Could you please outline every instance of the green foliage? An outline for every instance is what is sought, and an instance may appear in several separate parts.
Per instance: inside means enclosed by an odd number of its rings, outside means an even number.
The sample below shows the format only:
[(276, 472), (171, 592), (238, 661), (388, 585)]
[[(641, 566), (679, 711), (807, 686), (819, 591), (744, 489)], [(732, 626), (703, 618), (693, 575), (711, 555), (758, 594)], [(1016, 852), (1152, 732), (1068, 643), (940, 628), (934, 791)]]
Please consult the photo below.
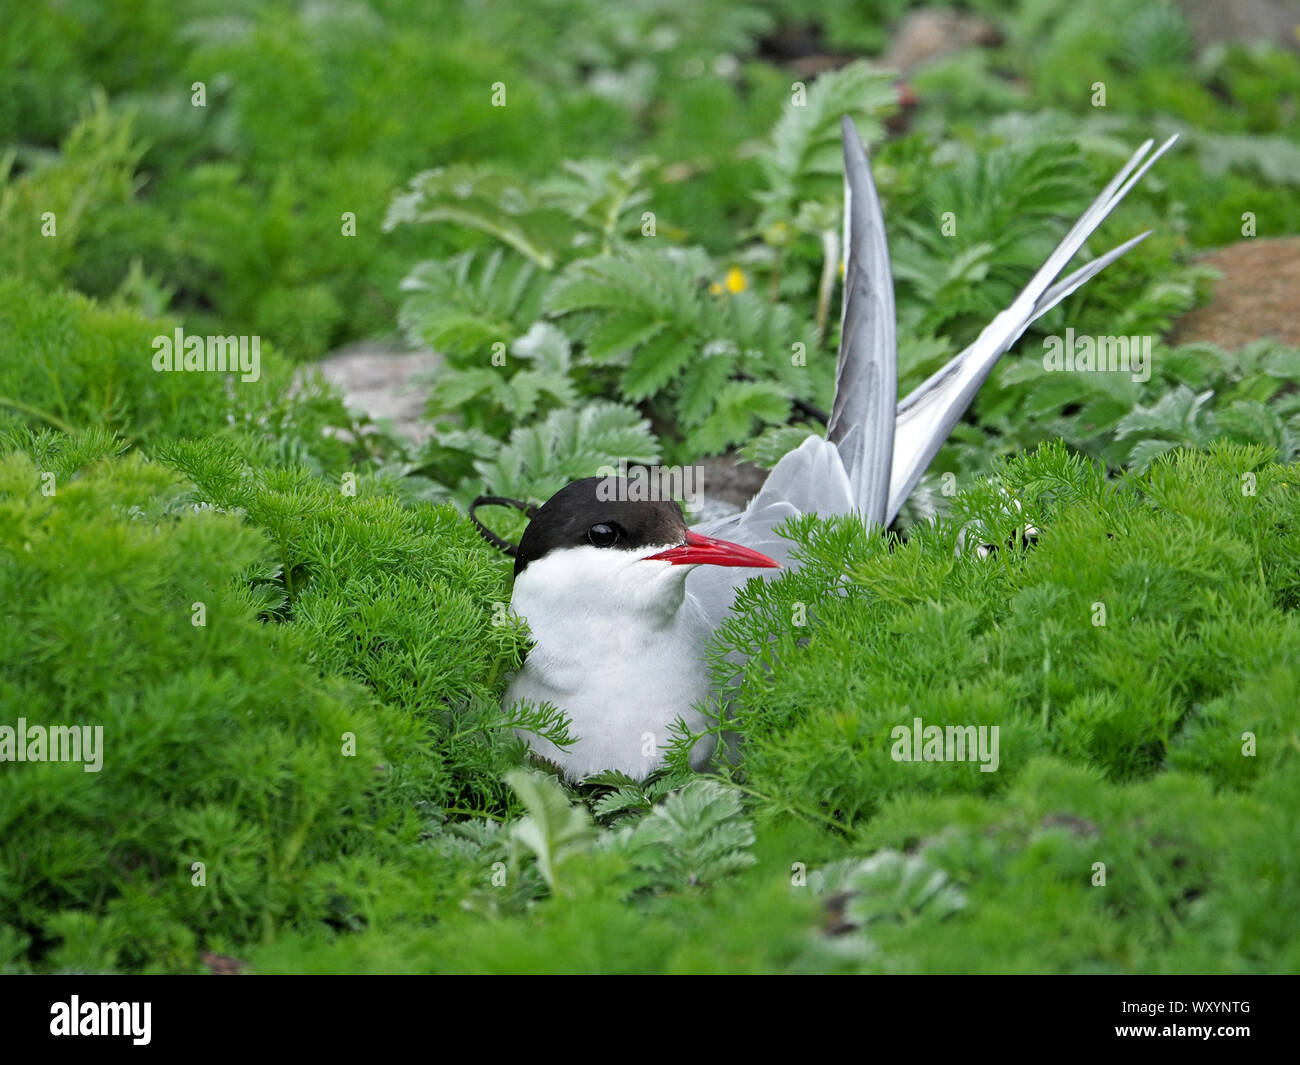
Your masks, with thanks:
[(543, 269), (550, 270), (555, 266), (556, 250), (548, 248), (555, 236), (556, 216), (539, 203), (519, 177), (496, 170), (463, 164), (424, 172), (412, 179), (409, 192), (393, 199), (383, 224), (387, 231), (403, 224), (435, 222), (451, 223), (487, 234), (518, 252)]
[(457, 496), (466, 502), (482, 493), (484, 485), (510, 498), (544, 500), (571, 480), (593, 475), (602, 466), (616, 465), (621, 457), (631, 463), (651, 464), (659, 460), (659, 448), (646, 422), (632, 407), (597, 400), (577, 410), (560, 408), (551, 411), (543, 420), (514, 429), (505, 443), (479, 432), (448, 431), (437, 433), (424, 450), (431, 462), (445, 471), (449, 466), (467, 469), (457, 488)]
[(129, 202), (137, 190), (136, 167), (143, 151), (133, 136), (131, 115), (112, 115), (102, 93), (96, 93), (83, 116), (63, 139), (56, 154), (24, 152), (24, 168), (15, 175), (17, 151), (12, 148), (0, 156), (0, 230), (6, 238), (0, 245), (0, 273), (19, 276), (46, 286), (78, 272), (83, 259), (96, 254), (98, 244), (105, 240), (112, 207)]
[[(25, 944), (8, 964), (76, 971), (143, 968), (194, 969), (199, 941), (252, 940), (322, 906), (342, 857), (365, 833), (373, 800), (402, 822), (401, 793), (376, 765), (419, 742), (414, 729), (350, 681), (320, 675), (308, 662), (310, 645), (292, 628), (268, 634), (257, 618), (268, 606), (260, 586), (275, 570), (264, 538), (229, 514), (178, 507), (180, 486), (172, 472), (137, 458), (96, 463), (83, 436), (61, 450), (55, 494), (41, 494), (41, 467), (11, 449), (0, 463), (0, 579), (7, 608), (0, 628), (6, 666), (0, 689), (8, 726), (20, 712), (31, 725), (92, 725), (103, 728), (102, 770), (91, 774), (74, 762), (7, 764), (3, 775), (3, 921)], [(340, 757), (344, 733), (354, 733), (360, 758)], [(191, 886), (194, 862), (205, 863), (207, 887)], [(194, 603), (206, 608), (205, 624), (192, 624)]]
[(629, 817), (642, 815), (651, 811), (657, 801), (661, 800), (674, 788), (687, 779), (684, 773), (679, 780), (672, 775), (653, 775), (645, 781), (635, 781), (623, 774), (612, 771), (587, 778), (585, 785), (609, 786), (611, 790), (600, 795), (592, 804), (593, 814), (604, 823), (616, 824)]
[[(957, 162), (939, 171), (926, 189), (924, 213), (905, 216), (894, 223), (891, 251), (895, 275), (909, 311), (907, 329), (925, 335), (944, 330), (965, 344), (1010, 301), (1051, 252), (1069, 224), (1084, 210), (1093, 192), (1084, 182), (1080, 155), (1071, 143), (1030, 139), (991, 150), (963, 150)], [(960, 333), (950, 327), (955, 319), (964, 328)]]
[[(208, 7), (159, 5), (108, 12), (88, 3), (75, 19), (52, 9), (22, 13), (25, 40), (42, 44), (36, 69), (60, 88), (47, 109), (12, 116), (13, 139), (36, 150), (52, 146), (51, 127), (62, 133), (97, 79), (115, 94), (111, 107), (135, 112), (137, 133), (149, 146), (141, 164), (149, 175), (149, 198), (125, 201), (117, 193), (140, 152), (103, 144), (88, 175), (81, 160), (95, 144), (65, 145), (68, 161), (58, 172), (30, 174), (37, 205), (60, 205), (59, 187), (84, 185), (83, 196), (113, 194), (116, 208), (89, 215), (96, 233), (94, 270), (79, 267), (65, 241), (59, 259), (97, 296), (111, 293), (135, 259), (177, 281), (177, 309), (187, 315), (221, 320), (225, 331), (263, 333), (294, 358), (319, 357), (331, 343), (388, 329), (396, 284), (419, 245), (401, 235), (385, 238), (379, 228), (392, 188), (417, 166), (429, 166), (452, 142), (473, 158), (533, 156), (540, 171), (559, 159), (538, 134), (558, 124), (596, 139), (622, 129), (617, 111), (528, 76), (512, 77), (510, 107), (492, 108), (477, 73), (503, 61), (502, 42), (488, 39), (472, 14), (451, 3), (417, 4), (394, 1), (364, 5)], [(113, 56), (136, 53), (147, 42), (152, 61), (129, 70), (113, 70)], [(69, 40), (68, 26), (85, 19), (86, 38)], [(343, 234), (343, 213), (356, 215), (355, 237)], [(193, 106), (191, 85), (204, 84), (207, 102)], [(31, 87), (18, 98), (39, 100), (49, 89)], [(38, 232), (23, 218), (22, 235)], [(515, 43), (509, 56), (531, 48)], [(18, 54), (19, 71), (32, 58)], [(394, 103), (419, 99), (418, 108)], [(112, 185), (109, 167), (121, 172)]]
[[(807, 563), (781, 582), (750, 584), (723, 631), (717, 661), (721, 681), (736, 674), (723, 652), (746, 652), (734, 713), (724, 727), (746, 739), (745, 779), (778, 806), (825, 812), (853, 828), (898, 789), (988, 793), (1018, 769), (1008, 761), (1050, 751), (1119, 780), (1144, 778), (1155, 772), (1203, 703), (1221, 699), (1245, 708), (1261, 672), (1290, 657), (1297, 569), (1290, 555), (1296, 503), (1284, 468), (1264, 463), (1265, 452), (1217, 445), (1208, 455), (1186, 453), (1161, 461), (1122, 490), (1110, 486), (1099, 470), (1053, 446), (1002, 467), (998, 478), (1016, 506), (991, 482), (958, 496), (952, 519), (914, 529), (911, 540), (891, 550), (849, 521), (802, 520), (796, 527)], [(1002, 725), (1003, 769), (990, 773), (964, 766), (884, 760), (892, 728), (914, 717)], [(1025, 525), (1041, 530), (1032, 551), (1004, 550), (984, 559), (970, 549), (970, 527), (987, 543), (1006, 544)], [(798, 602), (817, 620), (811, 634), (789, 624)], [(829, 697), (816, 679), (834, 673), (841, 682)], [(1220, 738), (1239, 745), (1242, 730), (1266, 727), (1258, 720)], [(1269, 731), (1279, 738), (1288, 726), (1276, 720)]]
[[(828, 406), (835, 339), (830, 308), (839, 256), (839, 114), (852, 113), (868, 143), (879, 141), (896, 97), (889, 79), (859, 63), (813, 82), (803, 106), (785, 106), (755, 167), (753, 242), (724, 259), (662, 239), (630, 238), (637, 205), (654, 206), (663, 181), (640, 162), (621, 167), (587, 160), (552, 181), (532, 183), (519, 170), (438, 171), (437, 187), (395, 199), (389, 222), (429, 217), (481, 230), (505, 245), (488, 256), (421, 264), (409, 277), (402, 318), (411, 339), (447, 349), (449, 365), (434, 382), (430, 410), (455, 448), (466, 442), (479, 458), (520, 424), (558, 406), (614, 394), (651, 416), (670, 460), (684, 460), (755, 441), (748, 453), (770, 463), (803, 428), (788, 427), (794, 398)], [(885, 142), (875, 156), (889, 225), (900, 326), (900, 388), (905, 392), (941, 366), (1010, 301), (1138, 137), (1151, 129), (1125, 115), (1075, 115), (1049, 107), (1034, 115), (1012, 111), (974, 131), (942, 128)], [(1216, 391), (1212, 407), (1225, 411), (1196, 432), (1157, 431), (1140, 414), (1179, 387), (1182, 359), (1165, 359), (1157, 344), (1155, 373), (1147, 383), (1112, 374), (1044, 376), (1032, 352), (1036, 339), (1072, 328), (1081, 333), (1157, 338), (1206, 293), (1211, 272), (1184, 262), (1189, 166), (1204, 178), (1224, 175), (1213, 158), (1246, 159), (1242, 151), (1205, 155), (1221, 137), (1245, 137), (1260, 154), (1263, 180), (1274, 181), (1290, 141), (1199, 129), (1186, 137), (1189, 150), (1146, 179), (1086, 256), (1146, 221), (1158, 234), (1034, 326), (1020, 350), (1004, 360), (934, 466), (966, 483), (997, 458), (1057, 437), (1114, 465), (1144, 462), (1166, 445), (1203, 443), (1220, 436), (1270, 444), (1289, 457), (1291, 412), (1285, 396), (1238, 396)], [(1106, 54), (1121, 65), (1167, 66), (1181, 55), (1184, 26), (1175, 13), (1146, 5), (1133, 14), (1129, 55), (1117, 37)], [(567, 339), (568, 363), (555, 360), (540, 374), (518, 360), (492, 364), (487, 352), (536, 330), (541, 315)], [(903, 516), (904, 526), (948, 505), (929, 478)], [(466, 455), (442, 481), (453, 484), (472, 460)], [(1238, 71), (1221, 58), (1215, 77)], [(556, 188), (568, 189), (569, 206), (556, 199)], [(550, 333), (556, 353), (567, 345)]]
[[(678, 256), (656, 249), (629, 248), (622, 256), (578, 261), (569, 267), (547, 294), (544, 307), (555, 316), (580, 315), (586, 359), (599, 364), (619, 367), (619, 392), (633, 402), (661, 396), (672, 404), (677, 423), (692, 433), (687, 440), (709, 453), (747, 437), (755, 419), (770, 423), (786, 419), (790, 405), (772, 379), (794, 381), (800, 376), (788, 355), (801, 340), (807, 346), (811, 338), (799, 331), (788, 308), (771, 305), (749, 292), (717, 298), (696, 283), (707, 264), (702, 256)], [(767, 381), (737, 381), (739, 374), (763, 374)]]
[[(550, 774), (516, 769), (504, 777), (523, 803), (524, 815), (510, 824), (508, 831), (454, 824), (438, 838), (472, 856), (476, 866), (492, 869), (491, 887), (476, 886), (463, 901), (467, 910), (499, 919), (520, 917), (545, 899), (553, 910), (571, 900), (585, 906), (607, 897), (648, 903), (678, 894), (698, 895), (699, 890), (742, 872), (755, 862), (750, 850), (755, 840), (752, 825), (743, 815), (739, 793), (714, 781), (695, 779), (673, 792), (665, 779), (642, 788), (628, 781), (620, 791), (640, 791), (644, 806), (634, 824), (626, 816), (630, 801), (623, 803), (624, 820), (617, 829), (599, 830), (586, 806)], [(612, 792), (594, 804), (597, 811), (611, 808)]]
[(912, 922), (921, 919), (928, 921), (941, 920), (965, 907), (966, 900), (961, 890), (949, 882), (949, 875), (921, 854), (904, 855), (895, 850), (885, 849), (864, 860), (844, 859), (829, 865), (813, 874), (815, 887), (821, 893), (844, 893), (844, 901), (842, 921), (855, 929), (869, 926), (876, 921)]
[(501, 249), (484, 256), (469, 252), (441, 261), (428, 260), (417, 265), (403, 283), (403, 290), (411, 294), (404, 301), (398, 318), (411, 344), (432, 346), (458, 361), (480, 353), (491, 344), (522, 333), (539, 308), (540, 292), (535, 265), (521, 257), (506, 258)]
[[(455, 2), (105, 4), (68, 0), (6, 9), (0, 64), (0, 724), (103, 724), (103, 771), (58, 762), (5, 763), (0, 774), (0, 966), (7, 971), (200, 971), (205, 950), (232, 956), (259, 972), (1292, 971), (1298, 969), (1300, 574), (1298, 354), (1274, 342), (1173, 347), (1160, 339), (1213, 281), (1192, 253), (1241, 238), (1246, 211), (1263, 237), (1300, 232), (1295, 126), (1300, 56), (1267, 44), (1194, 50), (1185, 17), (1165, 0), (976, 2), (1006, 38), (907, 71), (918, 106), (899, 116), (893, 75), (858, 60), (815, 79), (773, 62), (786, 25), (820, 27), (827, 53), (879, 54), (913, 3), (552, 0), (483, 11)], [(1080, 256), (1083, 260), (1148, 227), (1154, 235), (1044, 318), (997, 368), (904, 515), (905, 541), (870, 537), (851, 522), (804, 520), (791, 529), (804, 567), (748, 588), (715, 647), (730, 759), (704, 778), (686, 768), (687, 734), (666, 770), (642, 783), (610, 774), (577, 790), (530, 769), (517, 729), (572, 743), (567, 717), (552, 705), (499, 706), (527, 635), (503, 617), (509, 567), (451, 507), (487, 490), (534, 500), (617, 459), (689, 461), (733, 446), (769, 465), (811, 430), (789, 423), (794, 399), (829, 407), (835, 365), (842, 112), (851, 114), (869, 148), (893, 253), (903, 391), (936, 369), (997, 313), (1136, 143), (1153, 134), (1183, 135)], [(393, 329), (439, 355), (419, 447), (389, 437), (294, 363)], [(152, 370), (153, 340), (176, 330), (262, 337), (260, 379)], [(893, 760), (894, 729), (917, 718), (1000, 728), (1000, 765)], [(1151, 339), (1150, 375), (1045, 372), (1043, 341), (1065, 332)]]
[[(517, 835), (478, 827), (436, 832), (440, 854), (461, 853), (473, 872), (464, 910), (434, 931), (405, 926), (401, 937), (364, 929), (345, 946), (297, 934), (256, 954), (270, 972), (303, 966), (472, 971), (714, 971), (1272, 971), (1293, 969), (1300, 847), (1293, 821), (1300, 636), (1294, 621), (1300, 586), (1296, 468), (1270, 464), (1263, 450), (1224, 446), (1166, 457), (1122, 486), (1057, 446), (1005, 465), (994, 482), (958, 496), (958, 514), (891, 548), (849, 521), (803, 520), (795, 532), (805, 564), (775, 582), (751, 584), (718, 643), (720, 680), (733, 675), (724, 651), (755, 655), (741, 671), (726, 728), (742, 738), (736, 788), (712, 779), (605, 782), (593, 811), (615, 827), (598, 831), (573, 795), (547, 776), (511, 778), (526, 794), (530, 820)], [(977, 723), (1001, 728), (1001, 764), (992, 774), (971, 763), (893, 761), (891, 729), (919, 715), (926, 723)], [(982, 556), (957, 550), (970, 526), (997, 543), (1028, 522), (1038, 529), (1036, 544)], [(550, 887), (538, 855), (564, 855)], [(793, 604), (806, 604), (808, 625), (791, 625)], [(496, 861), (506, 879), (488, 887)]]
[(754, 865), (755, 859), (749, 850), (755, 839), (752, 825), (743, 815), (740, 793), (711, 780), (694, 780), (656, 806), (633, 827), (621, 829), (617, 845), (644, 876), (644, 886), (659, 891), (709, 885)]
[(791, 219), (806, 200), (840, 197), (843, 180), (843, 156), (840, 127), (841, 115), (850, 115), (865, 145), (877, 143), (884, 132), (882, 120), (896, 109), (896, 93), (888, 73), (874, 70), (866, 62), (857, 62), (817, 79), (807, 91), (806, 100), (787, 105), (772, 131), (770, 143), (759, 160), (767, 186), (758, 198), (764, 209), (757, 222), (760, 228)]
[(450, 739), (465, 727), (457, 719), (492, 706), (496, 685), (521, 643), (515, 627), (493, 623), (490, 603), (506, 598), (500, 566), (469, 524), (448, 506), (404, 505), (381, 477), (346, 473), (332, 484), (304, 469), (267, 467), (264, 450), (206, 441), (163, 441), (153, 450), (157, 458), (181, 471), (195, 486), (195, 500), (227, 510), (239, 510), (248, 522), (264, 530), (277, 551), (276, 591), (282, 596), (274, 611), (310, 633), (321, 666), (362, 679), (383, 698), (426, 716)]
[[(1106, 372), (1048, 373), (1030, 357), (1006, 364), (997, 372), (1005, 391), (983, 409), (998, 408), (997, 420), (1020, 448), (1054, 437), (1065, 440), (1073, 449), (1105, 460), (1113, 469), (1128, 466), (1142, 471), (1156, 456), (1179, 446), (1199, 447), (1218, 438), (1270, 446), (1281, 461), (1290, 462), (1297, 452), (1300, 400), (1289, 386), (1300, 369), (1300, 352), (1264, 339), (1231, 354), (1209, 343), (1193, 343), (1170, 349), (1153, 343), (1146, 365), (1149, 380), (1134, 380), (1140, 373)], [(945, 450), (968, 469), (988, 460), (988, 441), (977, 441), (972, 449), (961, 439)], [(1128, 338), (1131, 352), (1137, 354), (1140, 335)], [(1097, 437), (1097, 425), (1114, 426), (1105, 436)], [(938, 466), (949, 465), (941, 455)]]
[(293, 370), (269, 345), (261, 348), (257, 381), (215, 372), (158, 372), (153, 367), (156, 337), (174, 338), (175, 321), (150, 318), (131, 308), (99, 305), (79, 294), (59, 290), (47, 292), (34, 282), (0, 278), (0, 414), (19, 415), (30, 424), (67, 430), (100, 427), (146, 445), (165, 436), (246, 433), (272, 446), (277, 454), (321, 468), (343, 469), (367, 456), (364, 445), (344, 443), (343, 432), (356, 441), (364, 441), (362, 426), (318, 380), (308, 379), (292, 390)]
[(560, 875), (565, 864), (578, 856), (589, 846), (594, 835), (594, 827), (584, 808), (571, 805), (558, 784), (551, 778), (518, 770), (506, 775), (505, 779), (519, 795), (527, 813), (511, 826), (511, 838), (531, 853), (547, 886), (553, 894), (561, 894)]
[[(485, 348), (520, 336), (530, 316), (539, 309), (566, 333), (551, 336), (544, 350), (564, 353), (563, 361), (550, 360), (550, 394), (563, 402), (616, 390), (625, 401), (649, 406), (679, 425), (683, 452), (717, 452), (748, 437), (756, 426), (780, 424), (789, 417), (788, 395), (826, 384), (826, 361), (814, 376), (793, 355), (819, 346), (812, 329), (800, 324), (792, 308), (749, 292), (743, 272), (739, 286), (708, 282), (722, 271), (702, 249), (667, 246), (660, 240), (625, 240), (639, 222), (637, 209), (650, 203), (647, 160), (619, 167), (597, 161), (566, 164), (565, 173), (531, 189), (523, 177), (476, 167), (422, 173), (390, 206), (387, 228), (419, 222), (448, 222), (489, 235), (504, 246), (479, 265), (469, 254), (449, 264), (421, 262), (408, 277), (401, 319), (411, 339), (446, 346), (454, 364), (434, 386), (430, 413), (439, 417), (471, 398), (484, 397), (504, 415), (483, 423), (477, 410), (461, 422), (500, 438), (510, 424), (530, 416), (541, 386), (535, 376), (519, 371), (508, 377), (484, 363)], [(860, 115), (868, 136), (876, 138), (895, 97), (887, 81), (859, 64), (815, 84), (806, 107), (792, 107), (778, 124), (761, 165), (768, 184), (764, 219), (784, 225), (810, 192), (828, 196), (841, 110)], [(548, 271), (563, 265), (553, 279), (536, 278), (534, 270)], [(568, 365), (568, 350), (581, 349), (576, 365)]]

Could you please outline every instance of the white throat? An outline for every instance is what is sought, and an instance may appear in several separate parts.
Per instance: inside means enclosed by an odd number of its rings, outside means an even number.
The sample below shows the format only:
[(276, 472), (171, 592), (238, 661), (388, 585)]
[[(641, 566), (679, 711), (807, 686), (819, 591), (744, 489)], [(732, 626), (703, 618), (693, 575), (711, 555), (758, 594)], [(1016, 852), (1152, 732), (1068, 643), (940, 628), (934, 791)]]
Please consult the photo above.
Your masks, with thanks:
[[(670, 726), (680, 715), (692, 729), (699, 729), (706, 719), (692, 704), (709, 696), (708, 670), (702, 658), (712, 630), (695, 600), (686, 593), (686, 576), (695, 567), (645, 559), (671, 545), (661, 545), (633, 551), (579, 547), (557, 550), (529, 564), (515, 582), (511, 609), (526, 620), (535, 643), (506, 691), (507, 706), (523, 699), (536, 703), (549, 701), (569, 715), (577, 742), (565, 751), (531, 734), (520, 733), (539, 755), (558, 764), (572, 781), (612, 768), (640, 780), (660, 764), (670, 739)], [(700, 744), (691, 761), (700, 763), (712, 752)]]

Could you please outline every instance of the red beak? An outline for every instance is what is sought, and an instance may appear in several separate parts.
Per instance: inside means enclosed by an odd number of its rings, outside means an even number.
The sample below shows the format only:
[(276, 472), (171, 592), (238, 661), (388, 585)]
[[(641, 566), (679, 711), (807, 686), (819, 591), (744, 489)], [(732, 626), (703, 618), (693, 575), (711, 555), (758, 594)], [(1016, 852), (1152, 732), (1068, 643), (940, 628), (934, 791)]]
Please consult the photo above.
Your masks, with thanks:
[(780, 564), (764, 554), (734, 543), (701, 535), (688, 530), (685, 545), (673, 547), (650, 556), (646, 560), (668, 561), (672, 564), (703, 564), (736, 567), (780, 568)]

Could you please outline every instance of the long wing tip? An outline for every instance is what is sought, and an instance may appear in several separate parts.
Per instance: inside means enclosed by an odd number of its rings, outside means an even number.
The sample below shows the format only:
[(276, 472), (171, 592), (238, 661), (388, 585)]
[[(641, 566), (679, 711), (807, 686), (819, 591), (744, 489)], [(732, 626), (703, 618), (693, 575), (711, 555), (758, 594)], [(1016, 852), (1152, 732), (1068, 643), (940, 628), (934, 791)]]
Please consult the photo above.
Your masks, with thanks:
[(1155, 160), (1159, 158), (1175, 144), (1179, 140), (1180, 134), (1174, 133), (1162, 143), (1158, 149), (1154, 152), (1149, 162), (1154, 163)]
[(846, 176), (856, 177), (859, 170), (866, 165), (866, 152), (858, 131), (850, 116), (846, 112), (841, 119), (843, 149), (846, 166)]
[[(1154, 139), (1146, 140), (1077, 222), (1016, 302), (1041, 285), (1041, 290), (1018, 328), (997, 345), (996, 353), (980, 376), (961, 379), (959, 369), (973, 359), (987, 355), (991, 349), (981, 343), (983, 336), (900, 402), (895, 427), (894, 468), (891, 473), (886, 524), (892, 522), (927, 466), (999, 357), (1033, 320), (1050, 309), (1108, 265), (1155, 232), (1149, 228), (1054, 284), (1050, 283), (1087, 238), (1156, 161), (1180, 138), (1175, 132), (1148, 158)], [(924, 420), (921, 406), (946, 390), (947, 412), (940, 427)], [(900, 441), (900, 426), (909, 429), (909, 439)]]

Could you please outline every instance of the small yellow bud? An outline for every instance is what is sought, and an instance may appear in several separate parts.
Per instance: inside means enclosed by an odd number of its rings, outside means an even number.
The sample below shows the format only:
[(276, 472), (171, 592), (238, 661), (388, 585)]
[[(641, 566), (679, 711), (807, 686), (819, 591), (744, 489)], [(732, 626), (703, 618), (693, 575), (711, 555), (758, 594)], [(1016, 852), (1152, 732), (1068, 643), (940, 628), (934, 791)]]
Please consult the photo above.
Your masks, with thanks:
[(748, 286), (747, 279), (744, 273), (740, 268), (733, 266), (728, 270), (725, 280), (725, 286), (728, 292), (733, 294), (737, 294), (746, 290)]

